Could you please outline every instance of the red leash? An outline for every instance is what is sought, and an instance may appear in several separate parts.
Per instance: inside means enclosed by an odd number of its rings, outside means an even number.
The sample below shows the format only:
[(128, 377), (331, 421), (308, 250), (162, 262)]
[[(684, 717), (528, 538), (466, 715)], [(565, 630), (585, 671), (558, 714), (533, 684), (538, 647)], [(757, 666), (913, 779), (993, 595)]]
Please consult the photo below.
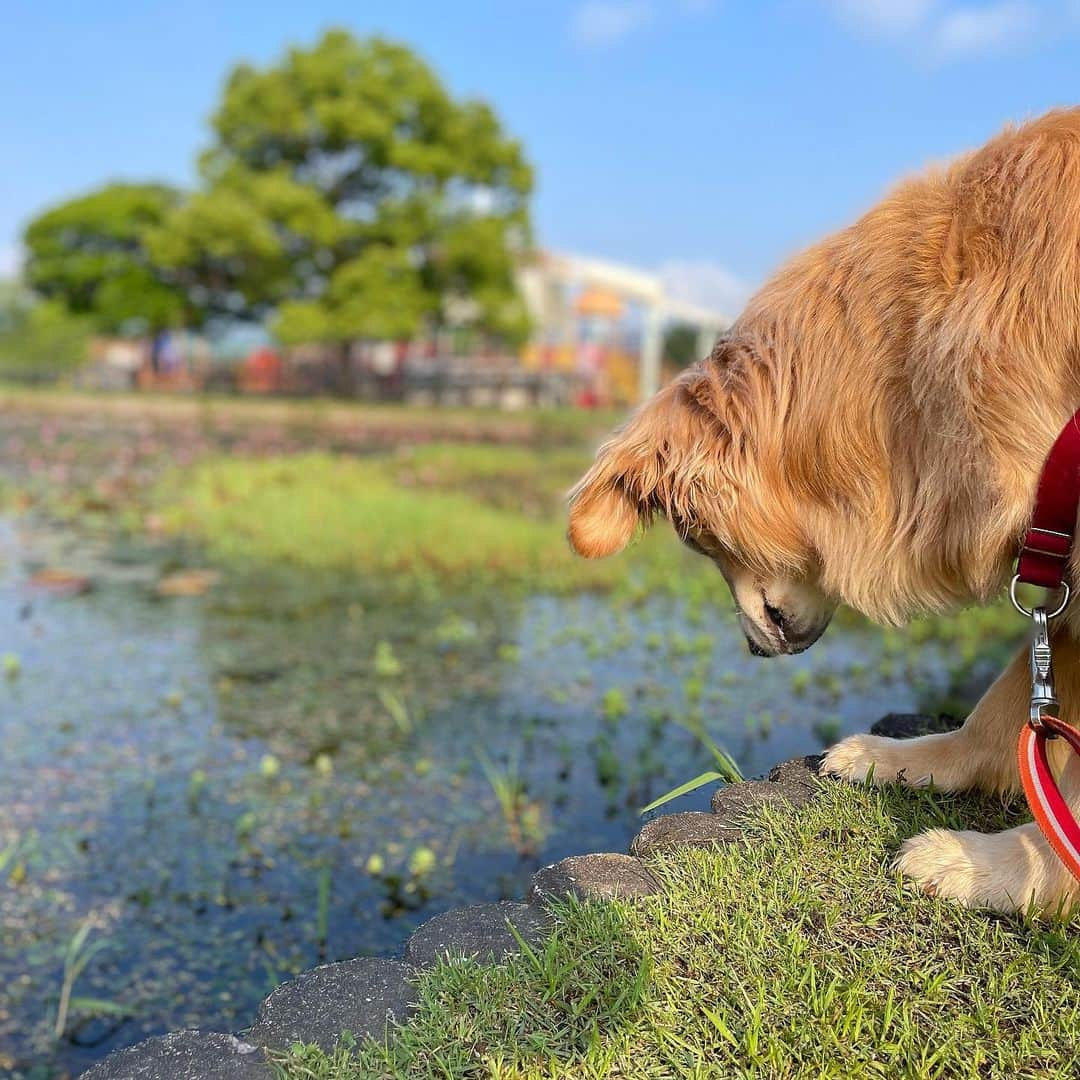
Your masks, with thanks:
[(1065, 739), (1076, 753), (1080, 754), (1080, 730), (1052, 716), (1044, 715), (1040, 727), (1036, 728), (1029, 723), (1022, 729), (1018, 749), (1020, 774), (1026, 797), (1036, 822), (1058, 856), (1073, 876), (1080, 880), (1080, 827), (1061, 794), (1049, 766), (1046, 747), (1047, 739), (1059, 736)]
[[(1068, 870), (1080, 881), (1080, 826), (1064, 799), (1050, 769), (1045, 745), (1049, 739), (1061, 737), (1080, 755), (1080, 730), (1058, 718), (1059, 703), (1054, 686), (1048, 623), (1068, 605), (1070, 592), (1066, 579), (1080, 504), (1080, 411), (1070, 419), (1058, 437), (1045, 462), (1038, 487), (1032, 521), (1024, 541), (1009, 594), (1015, 607), (1034, 621), (1031, 654), (1032, 691), (1028, 721), (1021, 732), (1018, 748), (1018, 762), (1021, 781), (1036, 823)], [(1063, 592), (1056, 610), (1048, 613), (1045, 607), (1026, 608), (1017, 600), (1016, 587), (1019, 582)]]

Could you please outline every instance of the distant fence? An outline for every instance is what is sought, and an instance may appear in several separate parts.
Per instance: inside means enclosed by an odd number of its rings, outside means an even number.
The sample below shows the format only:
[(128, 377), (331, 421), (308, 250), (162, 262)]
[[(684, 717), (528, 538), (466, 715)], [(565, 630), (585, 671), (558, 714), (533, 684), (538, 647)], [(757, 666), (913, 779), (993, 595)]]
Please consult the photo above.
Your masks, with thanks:
[(405, 368), (401, 376), (400, 399), (412, 405), (498, 407), (506, 409), (528, 407), (553, 407), (571, 404), (577, 400), (581, 387), (581, 380), (565, 372), (531, 371), (513, 368), (498, 370), (464, 368), (416, 368)]
[(45, 386), (54, 384), (71, 375), (71, 369), (50, 369), (0, 366), (0, 382), (33, 387)]
[[(147, 368), (129, 369), (98, 363), (64, 376), (81, 388), (110, 391), (149, 389), (163, 392), (295, 397), (329, 396), (374, 402), (396, 402), (417, 406), (515, 409), (580, 404), (585, 398), (585, 381), (574, 372), (529, 370), (516, 365), (479, 366), (467, 360), (435, 361), (407, 361), (385, 375), (360, 364), (293, 362), (284, 359), (271, 369), (240, 363), (234, 365), (214, 363), (155, 376)], [(60, 373), (22, 372), (10, 380), (41, 385), (56, 380)]]
[[(90, 361), (86, 366), (7, 364), (0, 357), (0, 381), (38, 387), (59, 382), (81, 388), (103, 391), (150, 390), (176, 394), (205, 393), (293, 397), (329, 396), (376, 402), (399, 402), (412, 405), (511, 409), (621, 403), (627, 380), (613, 376), (614, 364), (580, 370), (573, 357), (561, 357), (559, 364), (538, 355), (517, 356), (496, 351), (462, 354), (408, 345), (359, 343), (346, 357), (334, 350), (309, 346), (285, 350), (265, 344), (256, 345), (242, 355), (214, 354), (205, 340), (190, 334), (179, 334), (162, 350), (147, 340), (98, 338), (93, 341)], [(619, 354), (623, 367), (630, 361)]]

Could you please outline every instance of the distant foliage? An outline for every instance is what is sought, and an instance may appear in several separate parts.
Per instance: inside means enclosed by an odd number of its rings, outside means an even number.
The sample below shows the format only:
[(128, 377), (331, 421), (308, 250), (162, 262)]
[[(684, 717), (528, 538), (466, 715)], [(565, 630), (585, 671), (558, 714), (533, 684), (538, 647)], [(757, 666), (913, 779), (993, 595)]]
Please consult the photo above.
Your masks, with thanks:
[(679, 322), (669, 327), (665, 334), (663, 349), (664, 356), (669, 364), (682, 368), (704, 358), (698, 354), (700, 336), (699, 329), (692, 324)]
[(179, 193), (163, 185), (110, 184), (41, 214), (26, 227), (23, 240), (26, 252), (25, 281), (39, 296), (57, 303), (73, 314), (87, 316), (98, 330), (108, 333), (147, 333), (195, 320), (196, 309), (169, 279), (169, 274), (152, 258), (146, 243), (149, 230), (159, 226), (180, 200)]
[(54, 301), (35, 301), (24, 292), (13, 287), (0, 290), (0, 378), (45, 379), (61, 375), (84, 362), (87, 356), (92, 329), (90, 321), (84, 316), (71, 315), (62, 303)]
[(358, 40), (343, 30), (330, 30), (311, 49), (295, 48), (265, 69), (241, 65), (232, 71), (212, 121), (214, 140), (200, 159), (201, 186), (186, 196), (164, 186), (113, 184), (42, 214), (25, 231), (28, 282), (39, 294), (92, 317), (96, 326), (111, 333), (198, 324), (214, 317), (268, 321), (285, 342), (323, 342), (346, 346), (355, 341), (405, 339), (453, 325), (512, 344), (528, 333), (528, 316), (515, 284), (515, 262), (531, 241), (528, 201), (534, 179), (521, 145), (504, 131), (488, 104), (454, 98), (427, 64), (404, 46), (379, 38)]

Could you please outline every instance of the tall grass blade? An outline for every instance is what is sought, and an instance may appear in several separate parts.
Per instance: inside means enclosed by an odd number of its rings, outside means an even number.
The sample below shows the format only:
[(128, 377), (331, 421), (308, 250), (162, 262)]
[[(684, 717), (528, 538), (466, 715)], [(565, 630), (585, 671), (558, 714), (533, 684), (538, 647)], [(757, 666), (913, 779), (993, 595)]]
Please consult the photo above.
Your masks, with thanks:
[(711, 782), (718, 780), (726, 780), (727, 776), (721, 772), (709, 770), (669, 791), (644, 807), (640, 809), (639, 813), (644, 814), (681, 796), (689, 793)]

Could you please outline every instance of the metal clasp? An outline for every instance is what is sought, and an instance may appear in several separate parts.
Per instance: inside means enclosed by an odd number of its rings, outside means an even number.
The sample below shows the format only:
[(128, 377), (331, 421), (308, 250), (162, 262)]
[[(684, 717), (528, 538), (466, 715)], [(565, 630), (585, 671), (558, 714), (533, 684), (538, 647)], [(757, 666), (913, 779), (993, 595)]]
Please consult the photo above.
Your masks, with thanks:
[(1045, 608), (1037, 607), (1032, 610), (1033, 634), (1030, 649), (1030, 661), (1032, 688), (1030, 702), (1029, 721), (1033, 728), (1040, 728), (1046, 715), (1057, 718), (1060, 704), (1056, 694), (1052, 665), (1052, 653), (1048, 629), (1048, 616)]
[(1067, 584), (1062, 585), (1062, 598), (1060, 604), (1049, 614), (1045, 607), (1038, 606), (1028, 610), (1017, 599), (1016, 588), (1020, 578), (1016, 575), (1010, 584), (1010, 597), (1017, 610), (1032, 619), (1033, 633), (1030, 648), (1030, 665), (1032, 684), (1029, 713), (1029, 724), (1036, 729), (1042, 728), (1045, 716), (1058, 718), (1060, 703), (1056, 693), (1052, 665), (1052, 653), (1049, 634), (1049, 621), (1063, 612), (1070, 599), (1070, 591)]

